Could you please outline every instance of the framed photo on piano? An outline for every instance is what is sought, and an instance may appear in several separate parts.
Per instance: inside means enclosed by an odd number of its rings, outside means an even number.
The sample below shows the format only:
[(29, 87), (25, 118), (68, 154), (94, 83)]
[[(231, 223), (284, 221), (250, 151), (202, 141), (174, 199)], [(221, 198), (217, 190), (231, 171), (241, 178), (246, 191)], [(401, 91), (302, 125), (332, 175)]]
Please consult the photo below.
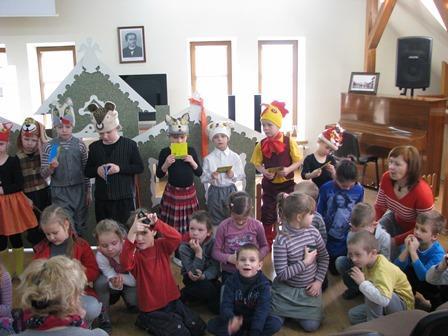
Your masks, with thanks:
[(378, 85), (380, 73), (358, 72), (352, 72), (350, 77), (349, 92), (353, 93), (376, 94), (377, 92)]

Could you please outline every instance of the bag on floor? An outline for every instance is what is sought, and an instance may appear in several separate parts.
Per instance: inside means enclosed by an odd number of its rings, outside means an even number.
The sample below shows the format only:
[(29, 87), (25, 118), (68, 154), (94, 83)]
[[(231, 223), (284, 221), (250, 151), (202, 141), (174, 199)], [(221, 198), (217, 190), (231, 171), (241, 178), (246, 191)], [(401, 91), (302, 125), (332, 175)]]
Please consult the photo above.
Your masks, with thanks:
[(137, 318), (135, 325), (140, 328), (155, 336), (191, 336), (189, 331), (183, 322), (181, 317), (175, 313), (170, 313), (159, 311), (147, 313), (140, 313)]
[(181, 301), (177, 299), (176, 306), (176, 313), (179, 314), (188, 330), (189, 330), (192, 336), (201, 336), (205, 334), (206, 327), (207, 325), (197, 313), (191, 309)]

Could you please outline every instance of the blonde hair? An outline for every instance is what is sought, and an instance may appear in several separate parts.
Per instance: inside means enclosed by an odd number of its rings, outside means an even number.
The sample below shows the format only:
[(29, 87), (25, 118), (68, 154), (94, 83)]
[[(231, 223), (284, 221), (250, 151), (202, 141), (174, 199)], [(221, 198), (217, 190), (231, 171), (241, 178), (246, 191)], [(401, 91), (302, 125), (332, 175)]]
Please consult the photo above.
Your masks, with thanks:
[(72, 219), (67, 213), (65, 209), (59, 206), (53, 204), (49, 206), (44, 209), (41, 215), (40, 222), (40, 227), (42, 228), (51, 223), (59, 223), (63, 228), (66, 221), (69, 223), (68, 232), (69, 238), (68, 236), (68, 241), (66, 253), (66, 256), (72, 257), (73, 252), (73, 248), (76, 237), (71, 234), (71, 229), (73, 226)]
[(358, 245), (364, 250), (368, 253), (372, 252), (374, 250), (378, 251), (378, 242), (374, 235), (374, 234), (371, 233), (365, 230), (354, 233), (352, 237), (348, 240), (347, 245)]
[(121, 226), (115, 220), (109, 219), (104, 219), (99, 222), (98, 223), (95, 228), (93, 234), (97, 241), (99, 237), (99, 236), (104, 233), (108, 232), (112, 232), (116, 234), (120, 239), (121, 240), (123, 240), (126, 235), (125, 229)]
[(80, 297), (85, 287), (87, 280), (83, 267), (78, 260), (70, 259), (65, 256), (56, 256), (46, 260), (39, 259), (32, 262), (26, 269), (21, 277), (21, 283), (18, 289), (21, 294), (21, 306), (25, 309), (29, 309), (32, 313), (40, 315), (53, 315), (62, 317), (73, 314), (79, 314), (81, 308)]
[(282, 211), (282, 216), (289, 222), (294, 219), (298, 214), (303, 215), (313, 213), (315, 210), (315, 200), (308, 195), (300, 193), (294, 192), (285, 198), (283, 202)]
[(364, 228), (370, 225), (375, 222), (375, 211), (372, 205), (362, 202), (357, 204), (353, 207), (353, 209), (351, 215), (351, 224), (353, 227), (360, 228)]
[(317, 200), (319, 195), (319, 189), (315, 183), (309, 180), (304, 180), (296, 184), (294, 188), (294, 192), (296, 192), (306, 194), (311, 197), (315, 200)]

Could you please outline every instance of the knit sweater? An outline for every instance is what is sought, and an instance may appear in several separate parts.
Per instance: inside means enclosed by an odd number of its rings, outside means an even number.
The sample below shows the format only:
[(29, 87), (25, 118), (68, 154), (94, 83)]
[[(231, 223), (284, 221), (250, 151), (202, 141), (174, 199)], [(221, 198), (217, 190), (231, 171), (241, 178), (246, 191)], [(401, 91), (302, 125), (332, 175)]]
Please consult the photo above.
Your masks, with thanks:
[[(90, 178), (95, 178), (95, 199), (104, 200), (118, 200), (132, 198), (134, 197), (134, 175), (142, 173), (144, 168), (136, 143), (132, 140), (124, 137), (120, 137), (117, 142), (111, 145), (104, 145), (101, 139), (89, 145), (89, 154), (85, 170), (85, 175)], [(118, 173), (107, 176), (107, 182), (97, 174), (98, 167), (108, 163), (112, 163), (118, 165), (120, 169)], [(106, 146), (114, 146), (109, 157), (106, 153), (107, 151)]]
[(404, 196), (401, 198), (397, 198), (394, 189), (393, 181), (390, 177), (389, 172), (385, 172), (382, 178), (375, 205), (376, 215), (376, 219), (379, 220), (387, 210), (391, 210), (397, 223), (403, 232), (403, 233), (394, 237), (396, 245), (400, 245), (404, 243), (404, 239), (411, 233), (415, 226), (416, 216), (420, 213), (426, 212), (432, 209), (434, 204), (434, 201), (431, 189), (425, 181), (421, 180)]

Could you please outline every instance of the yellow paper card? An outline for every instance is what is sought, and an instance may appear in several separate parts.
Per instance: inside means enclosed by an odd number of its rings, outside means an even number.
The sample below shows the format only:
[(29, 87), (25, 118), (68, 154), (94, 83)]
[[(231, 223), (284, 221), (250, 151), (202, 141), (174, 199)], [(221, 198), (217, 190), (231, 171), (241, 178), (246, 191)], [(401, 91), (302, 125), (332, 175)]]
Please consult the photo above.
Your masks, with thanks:
[(185, 158), (188, 154), (188, 144), (184, 142), (185, 143), (174, 143), (170, 144), (170, 146), (171, 154), (175, 155), (176, 160), (177, 159), (181, 159)]
[(219, 167), (215, 170), (219, 173), (226, 173), (233, 168), (232, 167), (231, 165), (229, 166), (225, 166)]
[(276, 173), (284, 169), (282, 168), (284, 167), (270, 167), (272, 168), (267, 168), (267, 171), (270, 173)]

